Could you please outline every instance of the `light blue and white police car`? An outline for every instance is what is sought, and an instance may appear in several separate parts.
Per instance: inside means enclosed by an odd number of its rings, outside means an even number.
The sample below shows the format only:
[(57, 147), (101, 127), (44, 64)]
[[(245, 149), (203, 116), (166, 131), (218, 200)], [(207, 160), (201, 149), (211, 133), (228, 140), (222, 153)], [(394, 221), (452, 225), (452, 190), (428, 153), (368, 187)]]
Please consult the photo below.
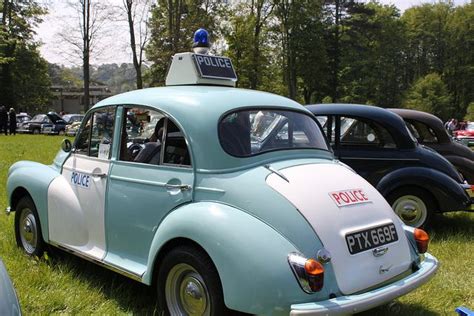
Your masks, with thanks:
[(429, 280), (438, 268), (438, 261), (426, 252), (429, 238), (424, 231), (404, 226), (381, 195), (367, 182), (346, 166), (335, 160), (315, 118), (297, 102), (273, 94), (234, 88), (236, 77), (229, 58), (184, 52), (174, 56), (167, 79), (167, 87), (139, 90), (111, 97), (95, 105), (87, 114), (73, 144), (66, 140), (51, 166), (22, 160), (10, 167), (8, 181), (9, 212), (15, 212), (15, 230), (18, 245), (29, 255), (40, 256), (46, 244), (55, 246), (157, 288), (161, 305), (170, 315), (227, 315), (230, 310), (259, 315), (319, 315), (360, 312), (388, 302), (415, 289)]

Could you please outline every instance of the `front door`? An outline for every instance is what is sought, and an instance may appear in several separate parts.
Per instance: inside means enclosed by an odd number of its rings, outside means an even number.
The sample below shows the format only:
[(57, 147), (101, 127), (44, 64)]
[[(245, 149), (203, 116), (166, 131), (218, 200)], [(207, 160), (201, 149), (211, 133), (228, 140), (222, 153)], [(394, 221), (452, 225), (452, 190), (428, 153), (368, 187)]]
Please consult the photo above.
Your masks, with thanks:
[(85, 119), (77, 137), (71, 154), (64, 164), (61, 175), (51, 183), (48, 193), (48, 204), (49, 232), (50, 240), (54, 243), (101, 261), (105, 257), (106, 247), (104, 215), (105, 215), (105, 199), (110, 163), (115, 116), (115, 108), (109, 107), (95, 110)]

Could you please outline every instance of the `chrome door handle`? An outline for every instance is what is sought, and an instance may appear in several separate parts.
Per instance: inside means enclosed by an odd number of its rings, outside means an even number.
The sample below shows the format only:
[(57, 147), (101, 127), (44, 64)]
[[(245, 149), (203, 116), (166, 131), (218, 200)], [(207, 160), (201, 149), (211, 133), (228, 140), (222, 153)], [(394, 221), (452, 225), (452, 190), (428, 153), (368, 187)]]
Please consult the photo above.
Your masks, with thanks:
[(165, 187), (169, 190), (178, 189), (182, 191), (187, 191), (191, 190), (191, 186), (186, 184), (179, 185), (177, 184), (166, 184)]
[(96, 172), (92, 172), (91, 175), (92, 177), (105, 178), (107, 175), (106, 174), (99, 171), (100, 172), (94, 171)]

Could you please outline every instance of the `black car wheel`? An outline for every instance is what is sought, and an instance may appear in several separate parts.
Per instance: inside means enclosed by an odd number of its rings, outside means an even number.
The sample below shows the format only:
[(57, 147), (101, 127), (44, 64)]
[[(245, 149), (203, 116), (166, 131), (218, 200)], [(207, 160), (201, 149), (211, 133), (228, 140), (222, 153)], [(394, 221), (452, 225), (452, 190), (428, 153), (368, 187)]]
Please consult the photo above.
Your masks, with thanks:
[(425, 227), (429, 226), (433, 216), (435, 205), (433, 199), (429, 193), (421, 189), (413, 187), (405, 187), (396, 190), (387, 196), (387, 200), (392, 207), (394, 211), (402, 220), (406, 225), (414, 227)]
[(65, 130), (59, 130), (58, 134), (62, 136), (65, 135)]
[(201, 250), (197, 248), (188, 246), (184, 246), (173, 249), (169, 252), (164, 259), (160, 267), (158, 275), (158, 298), (160, 306), (164, 310), (167, 315), (188, 315), (192, 316), (211, 315), (226, 315), (230, 314), (224, 304), (221, 283), (216, 269), (210, 258)]
[(23, 248), (26, 253), (31, 256), (36, 256), (40, 257), (43, 253), (44, 249), (44, 241), (43, 241), (40, 223), (36, 208), (32, 199), (28, 196), (24, 196), (19, 201), (15, 210), (15, 234), (17, 245), (22, 248)]
[(33, 129), (33, 134), (38, 135), (36, 134), (40, 134), (40, 129)]

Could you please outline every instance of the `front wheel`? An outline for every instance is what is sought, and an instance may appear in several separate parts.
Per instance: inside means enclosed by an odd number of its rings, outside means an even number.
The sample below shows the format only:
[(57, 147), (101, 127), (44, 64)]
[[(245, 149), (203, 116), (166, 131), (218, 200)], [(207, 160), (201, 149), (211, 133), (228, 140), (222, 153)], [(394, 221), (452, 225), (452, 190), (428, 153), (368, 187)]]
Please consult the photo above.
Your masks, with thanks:
[(19, 200), (15, 210), (15, 234), (17, 245), (22, 248), (30, 256), (35, 256), (39, 257), (43, 254), (44, 248), (44, 242), (42, 237), (41, 228), (38, 215), (34, 203), (30, 197), (26, 196)]
[(393, 210), (401, 219), (406, 225), (414, 227), (425, 227), (429, 226), (433, 216), (435, 203), (429, 193), (417, 188), (401, 188), (391, 193), (387, 199)]
[(221, 283), (216, 269), (208, 255), (201, 250), (195, 247), (183, 246), (174, 249), (167, 254), (162, 263), (158, 275), (158, 296), (160, 307), (164, 309), (165, 313), (171, 315), (187, 315), (191, 316), (212, 315), (228, 315), (229, 311), (224, 305)]

